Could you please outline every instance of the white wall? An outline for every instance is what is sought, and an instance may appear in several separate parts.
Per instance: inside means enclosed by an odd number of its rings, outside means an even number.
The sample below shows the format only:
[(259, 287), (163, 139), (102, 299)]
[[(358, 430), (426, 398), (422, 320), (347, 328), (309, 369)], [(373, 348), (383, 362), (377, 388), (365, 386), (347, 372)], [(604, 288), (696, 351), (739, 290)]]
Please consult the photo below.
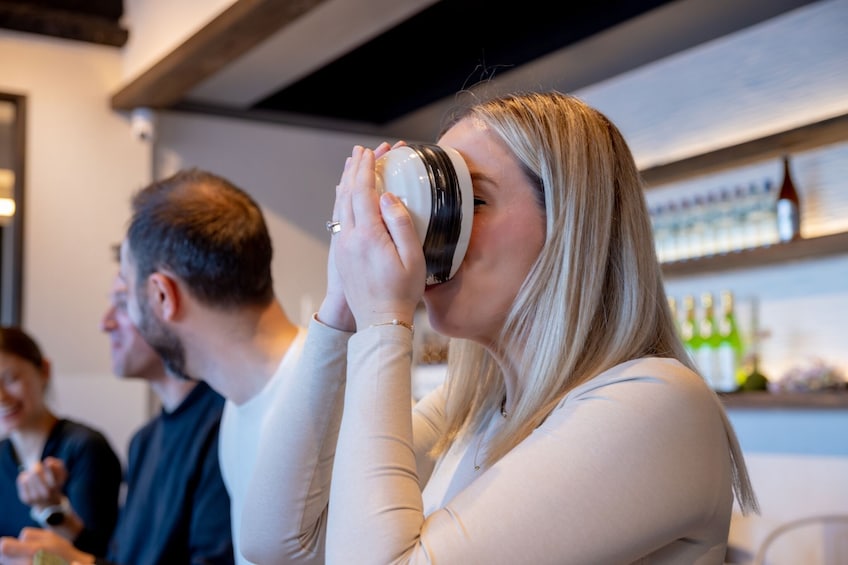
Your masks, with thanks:
[(121, 239), (127, 217), (129, 194), (149, 181), (151, 167), (150, 148), (131, 139), (125, 118), (109, 110), (108, 94), (118, 87), (121, 77), (120, 53), (116, 49), (1, 30), (0, 37), (0, 90), (27, 96), (26, 191), (23, 288), (23, 326), (33, 334), (54, 364), (55, 406), (61, 414), (96, 425), (104, 431), (118, 453), (123, 457), (130, 432), (145, 418), (147, 388), (138, 383), (120, 383), (110, 374), (107, 338), (99, 330), (99, 320), (105, 309), (107, 293), (116, 269), (109, 247)]

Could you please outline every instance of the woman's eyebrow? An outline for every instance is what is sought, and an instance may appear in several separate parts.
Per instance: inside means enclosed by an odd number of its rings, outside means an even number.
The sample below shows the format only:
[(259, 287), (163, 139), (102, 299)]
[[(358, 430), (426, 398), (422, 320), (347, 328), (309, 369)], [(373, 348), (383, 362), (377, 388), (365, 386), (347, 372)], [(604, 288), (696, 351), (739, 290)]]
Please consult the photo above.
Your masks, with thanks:
[(470, 171), (470, 175), (473, 182), (483, 182), (494, 183), (493, 179), (488, 175), (484, 173), (477, 171)]

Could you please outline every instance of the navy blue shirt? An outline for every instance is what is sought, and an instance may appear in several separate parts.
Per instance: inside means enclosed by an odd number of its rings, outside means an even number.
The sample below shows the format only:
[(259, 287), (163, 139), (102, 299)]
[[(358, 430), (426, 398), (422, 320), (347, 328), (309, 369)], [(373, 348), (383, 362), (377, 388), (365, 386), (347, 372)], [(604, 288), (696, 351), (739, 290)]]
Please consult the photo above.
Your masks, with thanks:
[(201, 381), (174, 412), (163, 411), (135, 434), (130, 443), (127, 471), (127, 496), (107, 557), (108, 561), (130, 565), (234, 564), (230, 519), (230, 501), (221, 476), (218, 459), (218, 431), (224, 399)]
[[(73, 543), (81, 550), (98, 555), (105, 552), (117, 520), (122, 471), (119, 459), (104, 436), (99, 432), (85, 425), (65, 419), (59, 419), (51, 430), (43, 449), (42, 459), (51, 456), (62, 460), (68, 472), (68, 478), (62, 490), (75, 512), (84, 521), (85, 529)], [(0, 441), (0, 527), (0, 536), (17, 536), (23, 527), (42, 527), (30, 518), (30, 507), (21, 502), (17, 493), (16, 480), (20, 470), (19, 459), (9, 438)]]

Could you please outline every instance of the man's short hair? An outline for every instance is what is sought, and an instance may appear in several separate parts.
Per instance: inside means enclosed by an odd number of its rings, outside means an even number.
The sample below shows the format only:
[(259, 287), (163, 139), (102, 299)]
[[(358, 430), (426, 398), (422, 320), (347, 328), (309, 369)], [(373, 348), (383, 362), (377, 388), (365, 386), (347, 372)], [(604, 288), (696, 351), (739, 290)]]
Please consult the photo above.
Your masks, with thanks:
[(221, 307), (268, 304), (274, 297), (271, 269), (272, 244), (261, 209), (247, 193), (226, 179), (209, 172), (194, 168), (178, 172), (172, 176), (155, 182), (136, 193), (132, 200), (132, 216), (127, 235), (127, 241), (136, 265), (137, 285), (155, 270), (164, 269), (170, 271), (185, 283), (196, 298), (207, 305)]

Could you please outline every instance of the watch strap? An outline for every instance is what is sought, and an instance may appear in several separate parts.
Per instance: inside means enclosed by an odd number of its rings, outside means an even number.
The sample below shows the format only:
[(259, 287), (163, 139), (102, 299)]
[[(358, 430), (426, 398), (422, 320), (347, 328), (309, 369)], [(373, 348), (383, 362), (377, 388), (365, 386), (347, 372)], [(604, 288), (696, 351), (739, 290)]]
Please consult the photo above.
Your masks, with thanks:
[(66, 516), (72, 512), (70, 503), (67, 497), (63, 496), (59, 504), (46, 506), (46, 507), (39, 509), (32, 507), (30, 511), (31, 518), (43, 527), (48, 527), (57, 526), (63, 523)]

